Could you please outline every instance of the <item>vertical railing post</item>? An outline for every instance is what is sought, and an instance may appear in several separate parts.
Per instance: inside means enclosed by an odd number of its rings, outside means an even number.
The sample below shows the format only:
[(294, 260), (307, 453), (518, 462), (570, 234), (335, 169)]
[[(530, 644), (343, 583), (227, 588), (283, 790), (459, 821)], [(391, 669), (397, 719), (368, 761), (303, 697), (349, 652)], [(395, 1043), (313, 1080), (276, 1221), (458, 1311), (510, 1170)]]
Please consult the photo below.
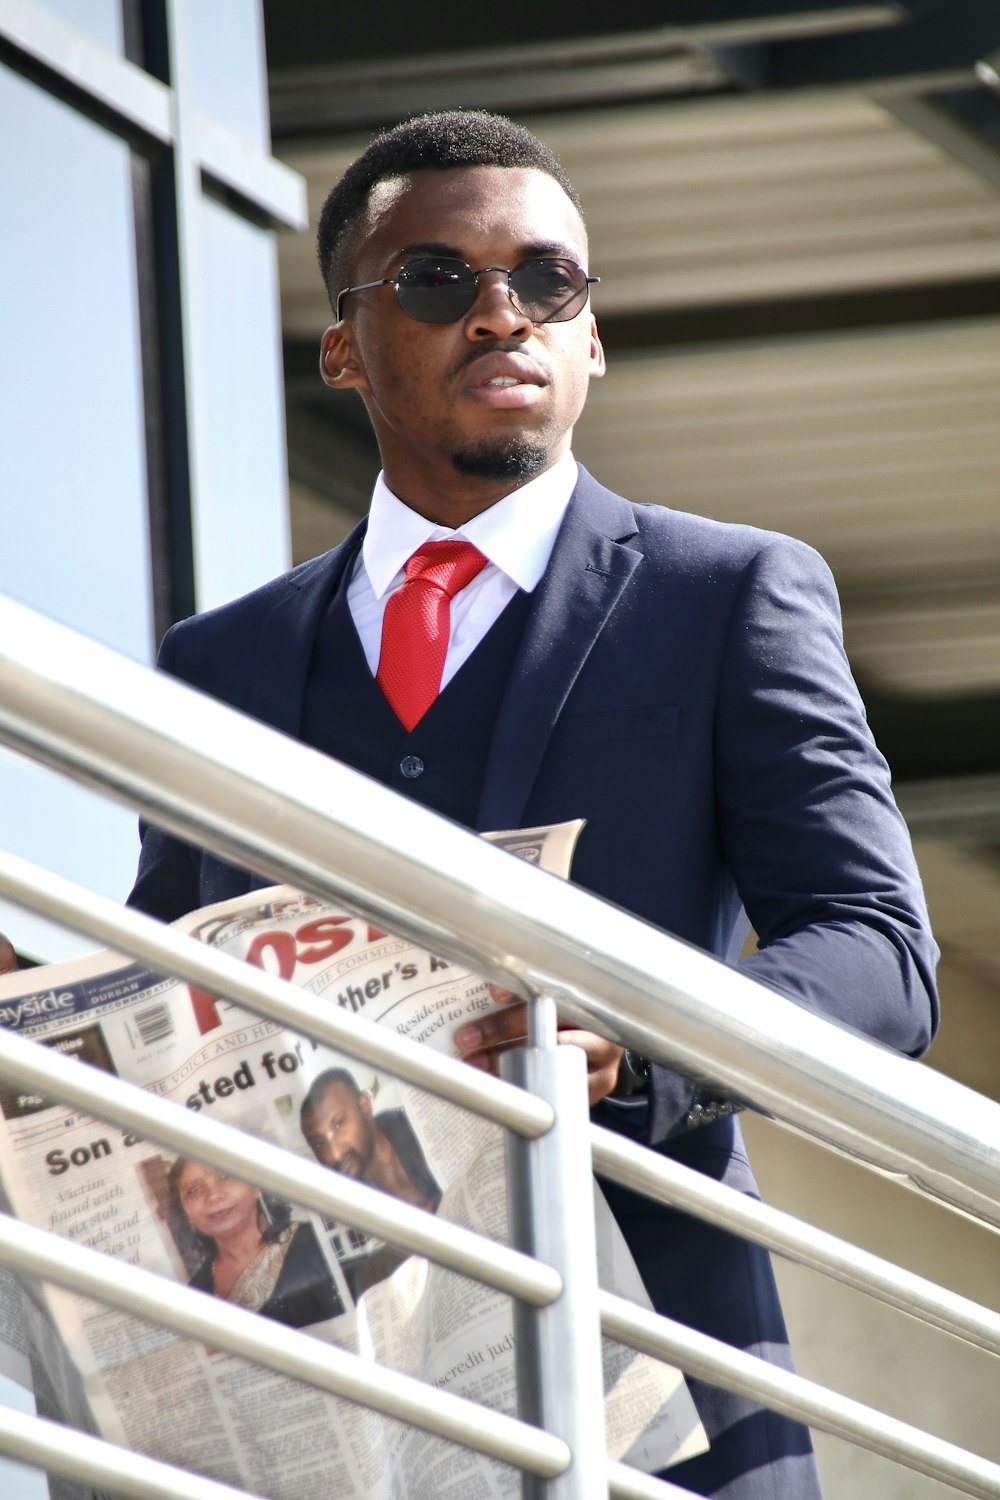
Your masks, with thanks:
[(503, 1076), (551, 1103), (556, 1120), (549, 1133), (530, 1141), (508, 1133), (509, 1194), (513, 1245), (557, 1269), (564, 1280), (561, 1296), (546, 1308), (533, 1308), (514, 1303), (519, 1415), (567, 1441), (573, 1456), (569, 1469), (552, 1481), (524, 1475), (523, 1500), (607, 1500), (607, 1457), (605, 1440), (593, 1184), (585, 1055), (578, 1047), (558, 1045), (555, 1003), (544, 995), (529, 1002), (528, 1045), (502, 1057)]

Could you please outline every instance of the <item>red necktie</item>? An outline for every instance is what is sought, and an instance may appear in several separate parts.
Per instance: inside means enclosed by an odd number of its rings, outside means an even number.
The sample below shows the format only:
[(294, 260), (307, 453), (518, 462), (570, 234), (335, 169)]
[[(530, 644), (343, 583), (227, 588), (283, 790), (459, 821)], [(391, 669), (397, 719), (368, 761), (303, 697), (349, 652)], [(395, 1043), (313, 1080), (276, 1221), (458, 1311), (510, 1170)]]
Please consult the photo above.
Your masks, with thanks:
[(428, 542), (414, 552), (405, 565), (406, 582), (387, 601), (383, 619), (380, 657), (376, 679), (392, 709), (407, 731), (411, 731), (431, 706), (438, 695), (449, 639), (451, 598), (470, 583), (488, 561), (469, 541)]

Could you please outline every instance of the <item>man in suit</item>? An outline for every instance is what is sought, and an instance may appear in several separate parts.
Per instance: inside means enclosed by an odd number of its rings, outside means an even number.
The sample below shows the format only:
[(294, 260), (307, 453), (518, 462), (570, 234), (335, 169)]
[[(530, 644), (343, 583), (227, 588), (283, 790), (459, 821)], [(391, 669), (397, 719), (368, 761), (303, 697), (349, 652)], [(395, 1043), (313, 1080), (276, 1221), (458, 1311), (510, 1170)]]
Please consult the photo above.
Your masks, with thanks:
[[(160, 653), (164, 668), (476, 830), (586, 818), (572, 874), (576, 882), (721, 957), (738, 944), (744, 906), (760, 943), (744, 966), (759, 978), (904, 1052), (920, 1053), (934, 1030), (933, 949), (911, 850), (843, 654), (833, 581), (813, 551), (784, 537), (625, 501), (576, 468), (571, 432), (605, 360), (588, 300), (587, 241), (577, 196), (558, 163), (532, 135), (494, 116), (461, 113), (414, 120), (376, 140), (332, 191), (319, 224), (320, 261), (336, 319), (322, 339), (320, 373), (330, 389), (359, 391), (377, 435), (383, 464), (368, 519), (340, 546), (240, 601), (173, 628)], [(606, 1183), (606, 1192), (658, 1310), (781, 1363), (786, 1336), (767, 1256), (735, 1238)], [(649, 1067), (588, 1032), (562, 1032), (585, 1050), (595, 1118), (697, 1169), (751, 1192), (753, 1184), (732, 1108), (668, 1069)], [(819, 1492), (805, 1428), (692, 1381), (712, 1449), (669, 1474), (694, 1493), (736, 1500), (806, 1500)], [(154, 829), (146, 829), (134, 903), (165, 918), (250, 888), (253, 878)], [(451, 557), (455, 541), (472, 543), (482, 560), (443, 606), (444, 640), (401, 659), (393, 613), (406, 620), (416, 556)], [(503, 1007), (455, 1039), (472, 1064), (495, 1070), (497, 1053), (524, 1036), (520, 1007)], [(443, 657), (425, 702), (424, 665), (439, 646)]]

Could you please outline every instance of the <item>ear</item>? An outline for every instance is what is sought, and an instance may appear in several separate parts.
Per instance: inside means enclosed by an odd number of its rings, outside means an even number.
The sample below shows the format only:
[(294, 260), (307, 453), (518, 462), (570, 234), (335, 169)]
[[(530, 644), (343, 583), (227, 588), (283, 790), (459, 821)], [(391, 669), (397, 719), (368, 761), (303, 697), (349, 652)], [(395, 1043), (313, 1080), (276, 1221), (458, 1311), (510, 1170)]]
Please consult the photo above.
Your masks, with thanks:
[(594, 318), (591, 314), (590, 325), (590, 343), (589, 374), (590, 378), (600, 378), (605, 374), (606, 366), (605, 356)]
[(371, 1119), (373, 1113), (371, 1096), (364, 1091), (359, 1094), (358, 1099), (359, 1107), (362, 1113)]
[(321, 342), (320, 373), (323, 381), (333, 389), (368, 389), (364, 369), (357, 351), (350, 326), (346, 319), (326, 329)]

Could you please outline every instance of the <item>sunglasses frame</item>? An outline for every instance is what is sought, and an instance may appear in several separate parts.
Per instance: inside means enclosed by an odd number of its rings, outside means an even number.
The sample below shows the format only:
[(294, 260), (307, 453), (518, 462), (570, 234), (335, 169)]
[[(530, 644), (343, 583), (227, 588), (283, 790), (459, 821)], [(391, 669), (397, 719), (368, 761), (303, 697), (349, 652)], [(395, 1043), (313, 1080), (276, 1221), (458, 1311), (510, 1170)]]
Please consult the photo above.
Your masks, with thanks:
[[(589, 286), (600, 283), (601, 277), (587, 275), (582, 266), (566, 257), (556, 256), (538, 256), (528, 257), (513, 268), (488, 266), (475, 270), (457, 257), (420, 256), (403, 267), (399, 275), (343, 288), (337, 295), (336, 310), (336, 321), (340, 323), (343, 298), (351, 293), (386, 286), (393, 287), (400, 310), (412, 320), (433, 325), (436, 320), (420, 318), (405, 308), (400, 297), (400, 280), (408, 267), (425, 260), (435, 264), (451, 262), (469, 271), (474, 281), (472, 300), (467, 308), (452, 318), (442, 321), (439, 326), (460, 321), (474, 306), (478, 292), (478, 279), (481, 275), (493, 272), (507, 276), (507, 294), (514, 308), (525, 317), (532, 316), (515, 301), (510, 279), (521, 267), (536, 262), (550, 262), (571, 266), (585, 276), (584, 286), (574, 296), (586, 293)], [(558, 318), (559, 307), (545, 319), (532, 320), (538, 327), (550, 322), (573, 321), (582, 311), (587, 299), (585, 295), (579, 308), (567, 318)]]

